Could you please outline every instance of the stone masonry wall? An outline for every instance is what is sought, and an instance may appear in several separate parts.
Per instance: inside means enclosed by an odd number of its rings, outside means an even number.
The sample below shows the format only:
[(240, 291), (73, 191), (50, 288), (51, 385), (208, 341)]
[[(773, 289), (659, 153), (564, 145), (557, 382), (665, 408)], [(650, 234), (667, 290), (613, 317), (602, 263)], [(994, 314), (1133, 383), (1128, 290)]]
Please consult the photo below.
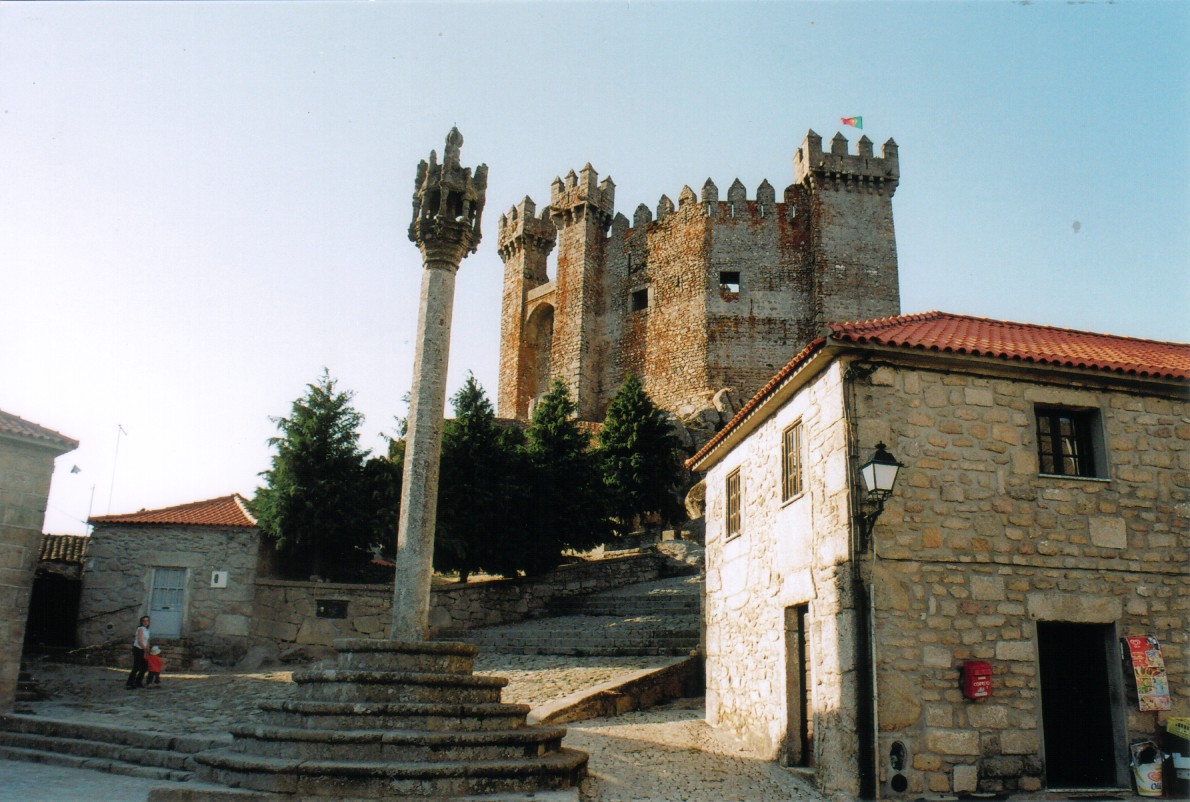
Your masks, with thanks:
[[(856, 754), (854, 608), (850, 586), (848, 518), (849, 512), (847, 433), (841, 396), (842, 368), (837, 362), (816, 378), (707, 473), (706, 524), (706, 714), (709, 723), (731, 732), (771, 759), (787, 756), (797, 733), (796, 713), (787, 707), (786, 686), (788, 676), (785, 609), (808, 603), (808, 631), (812, 667), (815, 755), (819, 773), (843, 793), (856, 794)], [(781, 436), (786, 427), (798, 420), (802, 423), (804, 480), (803, 493), (784, 503), (781, 497)], [(742, 478), (742, 534), (731, 540), (725, 540), (725, 483), (727, 475), (738, 468)]]
[(57, 451), (0, 437), (0, 712), (9, 710), (15, 697), (35, 567), (39, 556), (44, 516)]
[[(434, 588), (431, 593), (430, 624), (432, 631), (493, 626), (543, 615), (551, 600), (647, 581), (660, 575), (663, 557), (647, 554), (565, 566), (546, 576), (469, 583)], [(363, 585), (297, 582), (262, 578), (256, 581), (255, 613), (251, 635), (256, 640), (273, 642), (283, 651), (296, 647), (312, 648), (313, 652), (329, 647), (335, 638), (388, 638), (393, 589), (391, 584)], [(326, 617), (327, 601), (344, 605), (343, 617)]]
[[(152, 525), (99, 525), (93, 533), (83, 583), (79, 615), (79, 643), (83, 646), (96, 646), (113, 641), (130, 643), (139, 617), (148, 614), (154, 568), (183, 568), (187, 571), (181, 636), (190, 642), (196, 655), (213, 657), (223, 662), (236, 660), (246, 649), (251, 627), (260, 535), (256, 528)], [(211, 588), (213, 571), (228, 571), (227, 588)]]
[[(908, 793), (1031, 791), (1044, 787), (1044, 723), (1039, 698), (1037, 622), (1052, 621), (1111, 625), (1117, 636), (1154, 635), (1161, 643), (1173, 700), (1170, 713), (1140, 713), (1134, 700), (1124, 700), (1125, 742), (1153, 736), (1166, 716), (1190, 714), (1190, 405), (1182, 398), (1145, 395), (1125, 387), (1076, 386), (1057, 376), (1055, 384), (885, 365), (857, 387), (858, 442), (869, 445), (882, 440), (905, 465), (896, 490), (876, 528), (872, 579), (875, 591), (880, 742), (878, 753), (885, 757), (894, 739), (909, 746)], [(1039, 475), (1034, 407), (1037, 403), (1098, 410), (1107, 466), (1103, 478), (1081, 479)], [(965, 660), (987, 660), (993, 664), (993, 692), (989, 700), (965, 701), (960, 691), (958, 670)]]
[[(685, 186), (676, 203), (662, 195), (654, 214), (642, 204), (631, 220), (613, 211), (614, 186), (588, 166), (553, 183), (551, 197), (552, 219), (558, 230), (552, 339), (531, 333), (523, 326), (528, 309), (517, 302), (539, 278), (527, 279), (515, 245), (524, 216), (507, 215), (501, 229), (501, 257), (514, 268), (505, 271), (504, 314), (520, 318), (502, 325), (500, 415), (524, 417), (527, 397), (546, 388), (525, 388), (531, 377), (546, 373), (567, 381), (583, 419), (599, 420), (627, 371), (635, 372), (658, 405), (682, 417), (706, 408), (711, 397), (726, 386), (741, 400), (751, 396), (828, 322), (882, 317), (899, 313), (899, 288), (891, 199), (900, 178), (896, 146), (889, 140), (881, 157), (873, 156), (871, 142), (862, 137), (850, 155), (847, 140), (837, 135), (828, 154), (821, 151), (821, 138), (811, 132), (798, 152), (794, 180), (778, 204), (774, 188), (764, 180), (750, 200), (742, 183), (735, 180), (721, 201), (718, 187), (708, 179), (698, 195)], [(526, 368), (537, 364), (526, 351), (548, 342), (551, 350), (549, 371)], [(725, 292), (719, 287), (722, 272), (740, 273), (740, 292)], [(633, 293), (647, 293), (647, 309), (634, 308)]]

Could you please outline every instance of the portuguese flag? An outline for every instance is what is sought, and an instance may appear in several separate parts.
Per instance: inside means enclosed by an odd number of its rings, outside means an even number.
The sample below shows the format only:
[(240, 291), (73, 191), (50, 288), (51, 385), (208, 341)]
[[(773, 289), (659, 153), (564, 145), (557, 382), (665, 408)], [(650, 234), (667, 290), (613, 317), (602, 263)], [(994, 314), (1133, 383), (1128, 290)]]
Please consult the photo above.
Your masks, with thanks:
[(861, 115), (856, 117), (845, 117), (841, 118), (841, 122), (845, 125), (851, 126), (862, 130), (863, 126), (863, 119)]

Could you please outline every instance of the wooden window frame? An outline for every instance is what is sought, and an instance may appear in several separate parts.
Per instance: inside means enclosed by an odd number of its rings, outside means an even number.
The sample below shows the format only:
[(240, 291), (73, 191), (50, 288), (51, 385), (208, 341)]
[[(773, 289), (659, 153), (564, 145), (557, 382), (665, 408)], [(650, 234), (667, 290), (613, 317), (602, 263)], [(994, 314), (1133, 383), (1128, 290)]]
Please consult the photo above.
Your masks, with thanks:
[(782, 475), (781, 479), (782, 493), (782, 501), (787, 502), (801, 495), (803, 491), (802, 432), (802, 421), (798, 420), (791, 424), (782, 431)]
[(726, 513), (725, 517), (726, 529), (726, 536), (728, 540), (738, 537), (742, 531), (742, 478), (740, 468), (736, 468), (727, 474), (725, 482)]
[(1102, 465), (1097, 452), (1096, 428), (1098, 424), (1098, 414), (1096, 410), (1043, 405), (1039, 405), (1034, 408), (1036, 426), (1039, 472), (1043, 475), (1076, 478), (1102, 478), (1101, 469)]

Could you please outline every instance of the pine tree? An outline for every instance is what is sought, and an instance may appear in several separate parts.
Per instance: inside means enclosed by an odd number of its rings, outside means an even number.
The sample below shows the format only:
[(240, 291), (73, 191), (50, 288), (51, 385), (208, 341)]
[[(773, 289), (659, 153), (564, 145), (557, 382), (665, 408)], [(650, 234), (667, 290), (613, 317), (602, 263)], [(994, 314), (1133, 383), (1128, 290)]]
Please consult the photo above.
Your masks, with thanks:
[(517, 430), (505, 430), (497, 423), (492, 405), (478, 383), (470, 373), (463, 387), (451, 398), (455, 417), (444, 424), (434, 554), (434, 569), (444, 572), (457, 571), (464, 583), (470, 574), (480, 570), (495, 574), (514, 575), (519, 567), (520, 512), (524, 505), (526, 492), (519, 460)]
[(609, 492), (612, 513), (619, 532), (631, 531), (634, 520), (653, 513), (658, 515), (662, 524), (678, 520), (683, 512), (677, 493), (686, 479), (679, 452), (680, 445), (671, 422), (664, 412), (654, 404), (635, 375), (628, 374), (608, 408), (599, 437), (599, 453), (604, 480)]
[(359, 449), (359, 429), (364, 417), (352, 407), (353, 392), (339, 390), (326, 369), (316, 383), (307, 385), (306, 395), (294, 402), (289, 416), (272, 419), (282, 435), (268, 441), (276, 449), (271, 468), (261, 474), (266, 484), (257, 490), (252, 506), (263, 534), (273, 541), (281, 558), (281, 568), (287, 575), (303, 578), (311, 574), (333, 579), (351, 579), (368, 561), (374, 527), (370, 519), (363, 478), (363, 461), (367, 453)]
[(525, 571), (536, 574), (560, 564), (564, 550), (586, 550), (607, 540), (612, 534), (602, 479), (596, 454), (590, 447), (590, 439), (573, 420), (575, 406), (565, 385), (556, 379), (551, 389), (536, 405), (530, 425), (527, 430), (524, 451), (528, 461), (531, 496), (526, 512)]

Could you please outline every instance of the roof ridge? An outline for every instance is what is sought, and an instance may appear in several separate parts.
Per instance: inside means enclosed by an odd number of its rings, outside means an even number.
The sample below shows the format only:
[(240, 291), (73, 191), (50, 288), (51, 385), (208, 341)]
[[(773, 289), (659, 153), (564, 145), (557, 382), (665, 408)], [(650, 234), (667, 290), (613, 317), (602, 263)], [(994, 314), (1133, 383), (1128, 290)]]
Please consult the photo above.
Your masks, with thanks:
[(834, 333), (882, 328), (897, 324), (943, 319), (975, 321), (999, 326), (1033, 330), (1042, 330), (1100, 337), (1109, 339), (1169, 346), (1190, 346), (1190, 343), (1168, 340), (1160, 340), (1067, 327), (1007, 320), (982, 316), (931, 310), (930, 311), (878, 318), (862, 321), (842, 321), (829, 324)]
[(233, 499), (243, 514), (253, 525), (257, 525), (258, 520), (250, 510), (247, 499), (237, 492), (232, 494)]

